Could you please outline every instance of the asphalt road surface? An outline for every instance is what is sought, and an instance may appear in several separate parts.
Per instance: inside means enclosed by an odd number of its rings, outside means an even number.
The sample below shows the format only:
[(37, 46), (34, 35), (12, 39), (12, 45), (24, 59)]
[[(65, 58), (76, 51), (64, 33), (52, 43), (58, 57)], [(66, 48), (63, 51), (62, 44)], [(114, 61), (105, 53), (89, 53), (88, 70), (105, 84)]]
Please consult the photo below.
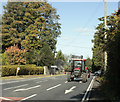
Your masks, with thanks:
[(7, 101), (15, 100), (19, 100), (19, 102), (27, 100), (80, 100), (80, 101), (82, 100), (89, 85), (90, 84), (93, 77), (92, 75), (89, 79), (88, 77), (88, 82), (84, 83), (79, 79), (75, 79), (75, 80), (71, 82), (67, 82), (66, 79), (66, 75), (62, 75), (60, 76), (54, 76), (41, 78), (37, 77), (38, 78), (26, 78), (24, 79), (4, 80), (0, 83), (0, 87), (2, 87), (2, 97), (0, 97), (1, 100), (9, 100)]

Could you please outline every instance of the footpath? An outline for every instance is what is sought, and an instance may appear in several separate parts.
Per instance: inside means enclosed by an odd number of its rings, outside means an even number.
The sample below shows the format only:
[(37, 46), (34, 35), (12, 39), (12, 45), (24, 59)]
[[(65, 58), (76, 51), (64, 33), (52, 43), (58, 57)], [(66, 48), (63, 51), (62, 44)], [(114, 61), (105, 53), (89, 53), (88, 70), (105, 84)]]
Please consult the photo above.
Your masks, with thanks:
[(102, 102), (109, 102), (111, 101), (107, 100), (103, 91), (100, 87), (100, 82), (97, 81), (96, 78), (95, 78), (92, 89), (90, 94), (89, 101), (87, 102), (97, 102), (95, 101)]

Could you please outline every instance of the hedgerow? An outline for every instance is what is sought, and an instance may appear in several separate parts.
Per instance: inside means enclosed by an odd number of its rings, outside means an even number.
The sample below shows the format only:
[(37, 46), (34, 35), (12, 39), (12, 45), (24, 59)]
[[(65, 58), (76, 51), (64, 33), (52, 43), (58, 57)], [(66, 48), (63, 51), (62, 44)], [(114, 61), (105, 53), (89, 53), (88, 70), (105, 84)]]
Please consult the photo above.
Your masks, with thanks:
[[(18, 75), (36, 75), (43, 74), (44, 70), (44, 68), (42, 67), (38, 67), (35, 65), (19, 65), (20, 71), (19, 69)], [(15, 76), (16, 74), (17, 69), (18, 65), (3, 65), (2, 68), (2, 77), (7, 76)]]

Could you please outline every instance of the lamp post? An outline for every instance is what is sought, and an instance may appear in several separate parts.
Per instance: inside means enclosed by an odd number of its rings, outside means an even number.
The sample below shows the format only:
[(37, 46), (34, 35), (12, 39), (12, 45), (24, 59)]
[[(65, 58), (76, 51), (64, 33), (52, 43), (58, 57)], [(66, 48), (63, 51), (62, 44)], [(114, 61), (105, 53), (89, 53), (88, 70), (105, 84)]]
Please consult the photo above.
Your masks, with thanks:
[[(105, 0), (105, 4), (104, 2), (105, 8), (105, 12), (104, 10), (105, 13), (104, 18), (105, 30), (104, 35), (105, 33), (105, 42), (107, 38), (107, 36), (106, 32), (107, 26), (106, 13), (106, 0)], [(104, 61), (105, 59), (104, 64), (105, 64), (104, 67), (104, 71), (106, 71), (107, 67), (107, 51), (105, 51), (104, 54)]]

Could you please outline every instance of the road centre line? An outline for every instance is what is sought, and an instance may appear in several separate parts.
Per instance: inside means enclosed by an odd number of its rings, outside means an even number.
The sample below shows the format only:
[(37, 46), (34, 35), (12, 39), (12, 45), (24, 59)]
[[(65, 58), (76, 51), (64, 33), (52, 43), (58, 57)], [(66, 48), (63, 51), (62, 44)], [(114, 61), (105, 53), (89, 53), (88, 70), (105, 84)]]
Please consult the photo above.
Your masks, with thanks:
[(18, 81), (14, 81), (10, 82), (0, 83), (0, 85), (5, 84), (13, 83), (16, 82), (20, 82)]
[(4, 90), (10, 90), (8, 89), (18, 88), (23, 86), (27, 86), (29, 84), (25, 84), (23, 85), (22, 85), (14, 87), (5, 88)]
[(88, 87), (86, 92), (84, 96), (85, 97), (83, 97), (81, 102), (84, 102), (88, 92), (90, 91), (93, 85), (93, 84), (95, 77), (96, 76), (94, 76), (90, 84), (89, 83), (89, 87)]
[(17, 89), (12, 92), (23, 91), (24, 91), (36, 88), (40, 87), (42, 85), (38, 85), (36, 86), (23, 89)]
[(0, 98), (4, 100), (13, 101), (13, 100), (3, 97), (0, 97)]
[(39, 83), (48, 81), (49, 80), (46, 80), (37, 82), (35, 83)]
[(38, 94), (34, 94), (32, 95), (27, 97), (19, 101), (16, 102), (20, 102), (28, 99), (36, 96)]
[(19, 82), (32, 80), (40, 78), (40, 79), (47, 78), (57, 77), (55, 76), (50, 77), (52, 76), (48, 76), (44, 77), (40, 77), (28, 79), (22, 80), (17, 81), (19, 80), (15, 81), (13, 81), (2, 83), (0, 83), (0, 85), (6, 84), (10, 84), (15, 82)]
[(61, 85), (62, 84), (59, 84), (50, 88), (46, 89), (48, 91), (57, 87)]

